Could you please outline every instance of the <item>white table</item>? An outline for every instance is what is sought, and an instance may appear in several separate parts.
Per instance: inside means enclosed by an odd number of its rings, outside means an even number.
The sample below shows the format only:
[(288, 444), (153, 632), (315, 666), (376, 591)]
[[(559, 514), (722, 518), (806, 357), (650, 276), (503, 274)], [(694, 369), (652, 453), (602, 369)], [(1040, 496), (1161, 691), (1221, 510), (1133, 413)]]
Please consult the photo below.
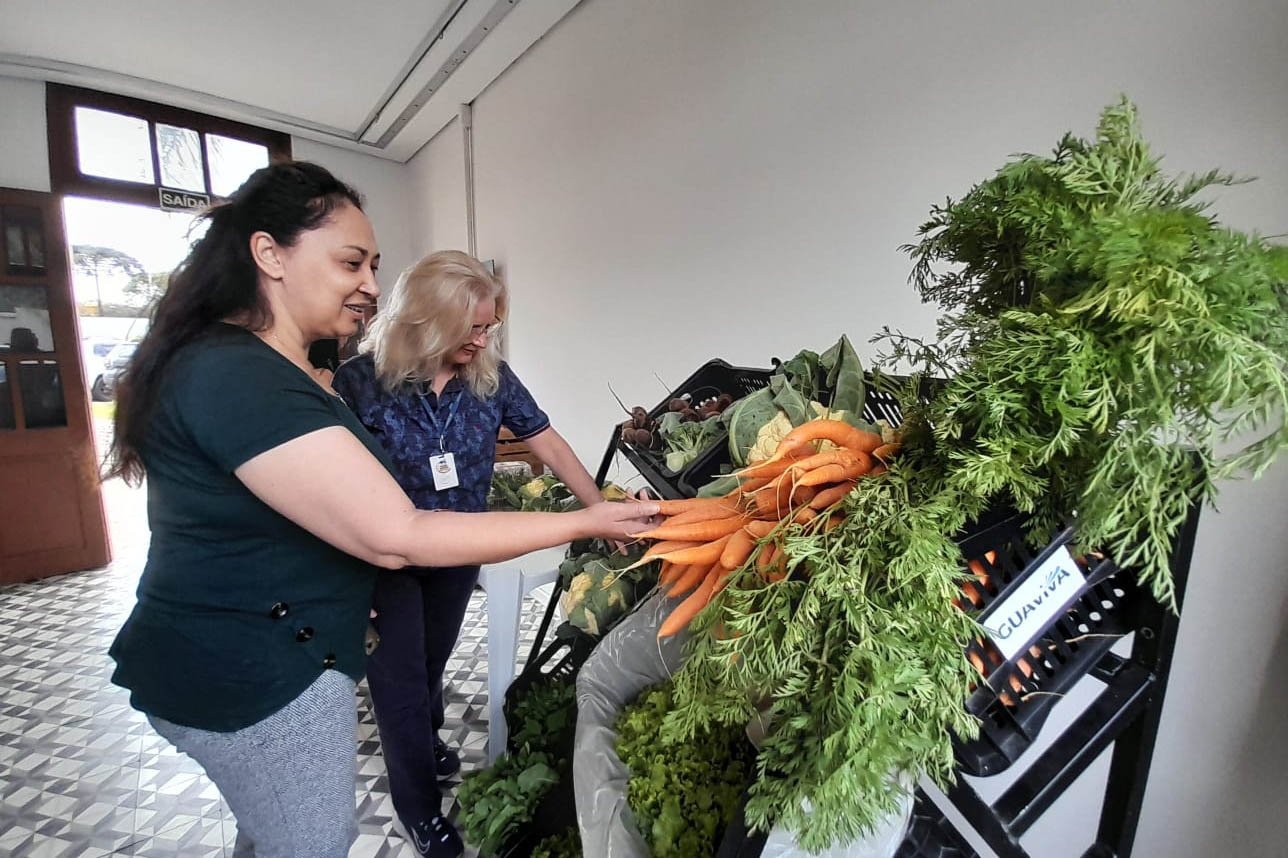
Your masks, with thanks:
[(490, 764), (505, 749), (507, 729), (502, 712), (505, 694), (514, 676), (521, 611), (524, 596), (533, 589), (557, 581), (559, 565), (566, 557), (568, 544), (530, 553), (509, 561), (481, 566), (479, 583), (487, 593), (487, 616), (489, 723), (487, 757)]

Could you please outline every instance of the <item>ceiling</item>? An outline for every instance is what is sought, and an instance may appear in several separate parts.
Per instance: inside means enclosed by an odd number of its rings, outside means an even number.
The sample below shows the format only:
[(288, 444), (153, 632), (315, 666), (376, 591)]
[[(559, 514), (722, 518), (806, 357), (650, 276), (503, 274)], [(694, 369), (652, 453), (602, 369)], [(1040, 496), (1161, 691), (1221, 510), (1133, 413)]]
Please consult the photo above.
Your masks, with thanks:
[(278, 4), (252, 0), (111, 0), (58, 0), (0, 0), (0, 74), (60, 82), (148, 99), (266, 127), (401, 162), (410, 157), (576, 4), (579, 0), (381, 0), (371, 3), (312, 0)]

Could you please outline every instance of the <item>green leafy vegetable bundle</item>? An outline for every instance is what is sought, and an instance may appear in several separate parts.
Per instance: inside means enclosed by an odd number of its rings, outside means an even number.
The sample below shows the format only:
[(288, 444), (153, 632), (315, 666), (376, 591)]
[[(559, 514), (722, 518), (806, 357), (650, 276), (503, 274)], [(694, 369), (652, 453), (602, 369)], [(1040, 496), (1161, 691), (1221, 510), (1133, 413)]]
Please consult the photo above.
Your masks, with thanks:
[(575, 681), (570, 680), (560, 681), (546, 681), (535, 684), (523, 695), (514, 701), (505, 714), (508, 728), (508, 745), (513, 753), (545, 752), (560, 757), (566, 756), (575, 730), (577, 709)]
[(494, 856), (527, 823), (531, 821), (535, 808), (546, 792), (560, 780), (560, 762), (547, 753), (532, 752), (502, 756), (489, 768), (468, 774), (463, 779), (457, 795), (461, 806), (460, 821), (466, 840), (478, 847), (481, 856)]
[(533, 820), (536, 809), (542, 798), (563, 779), (570, 777), (570, 755), (576, 719), (575, 682), (567, 680), (537, 683), (506, 712), (512, 752), (502, 755), (491, 767), (464, 775), (458, 794), (462, 831), (467, 841), (477, 846), (483, 857), (496, 855)]
[(673, 702), (669, 682), (641, 694), (638, 700), (621, 711), (616, 724), (618, 756), (632, 771), (626, 798), (654, 858), (708, 858), (715, 854), (726, 827), (732, 820), (743, 791), (751, 777), (753, 753), (742, 729), (729, 727), (706, 731), (691, 741), (666, 746), (659, 740), (662, 723)]
[(658, 430), (661, 434), (665, 450), (664, 462), (667, 469), (673, 472), (679, 472), (721, 437), (724, 431), (720, 416), (713, 416), (694, 422), (684, 422), (679, 412), (669, 411), (658, 420)]

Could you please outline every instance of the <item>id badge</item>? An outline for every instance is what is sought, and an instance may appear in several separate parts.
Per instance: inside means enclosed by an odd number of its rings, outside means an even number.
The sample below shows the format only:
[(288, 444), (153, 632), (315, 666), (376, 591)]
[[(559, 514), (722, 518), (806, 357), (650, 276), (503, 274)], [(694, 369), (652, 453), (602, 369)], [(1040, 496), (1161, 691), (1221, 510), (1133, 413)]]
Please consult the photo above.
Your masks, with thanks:
[(459, 481), (453, 453), (445, 452), (430, 457), (430, 462), (433, 475), (435, 489), (441, 491), (459, 486)]

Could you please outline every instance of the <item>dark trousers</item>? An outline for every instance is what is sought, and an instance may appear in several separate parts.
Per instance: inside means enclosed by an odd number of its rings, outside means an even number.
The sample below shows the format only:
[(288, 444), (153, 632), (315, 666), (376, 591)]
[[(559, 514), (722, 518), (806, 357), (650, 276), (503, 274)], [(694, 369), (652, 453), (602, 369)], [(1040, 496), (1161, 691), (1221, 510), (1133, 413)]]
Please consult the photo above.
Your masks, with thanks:
[(434, 739), (444, 722), (443, 673), (457, 639), (479, 571), (478, 566), (427, 569), (417, 568), (379, 572), (374, 596), (375, 624), (381, 642), (367, 662), (367, 675), (395, 810), (408, 826), (440, 814), (441, 796), (435, 764)]

